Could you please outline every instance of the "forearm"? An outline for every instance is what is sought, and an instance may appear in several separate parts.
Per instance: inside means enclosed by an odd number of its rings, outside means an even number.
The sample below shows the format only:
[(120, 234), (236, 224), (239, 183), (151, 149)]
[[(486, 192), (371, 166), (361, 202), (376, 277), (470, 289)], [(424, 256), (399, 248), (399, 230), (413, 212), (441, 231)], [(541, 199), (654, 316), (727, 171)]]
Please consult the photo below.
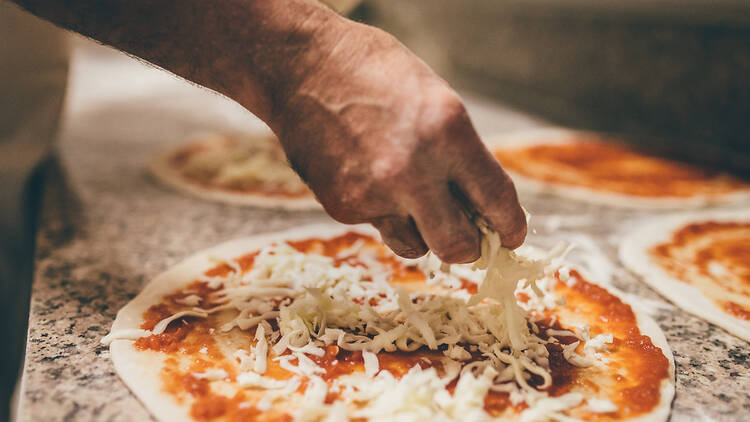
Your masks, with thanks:
[(222, 93), (236, 100), (267, 122), (272, 119), (275, 109), (304, 77), (302, 72), (315, 64), (309, 62), (326, 56), (324, 50), (335, 45), (333, 28), (342, 20), (330, 10), (314, 0), (221, 0), (217, 1), (195, 0), (12, 0), (31, 12), (60, 26), (80, 33), (139, 57), (189, 80)]
[(345, 20), (314, 0), (14, 0), (47, 19), (136, 55), (183, 77), (227, 95), (263, 119), (279, 137), (289, 159), (307, 181), (326, 210), (338, 221), (349, 223), (370, 222), (379, 229), (385, 242), (401, 255), (415, 258), (430, 249), (447, 262), (471, 262), (479, 256), (479, 232), (464, 210), (474, 209), (500, 234), (504, 246), (515, 247), (522, 243), (527, 225), (510, 178), (480, 140), (458, 95), (437, 75), (395, 39), (381, 30)]

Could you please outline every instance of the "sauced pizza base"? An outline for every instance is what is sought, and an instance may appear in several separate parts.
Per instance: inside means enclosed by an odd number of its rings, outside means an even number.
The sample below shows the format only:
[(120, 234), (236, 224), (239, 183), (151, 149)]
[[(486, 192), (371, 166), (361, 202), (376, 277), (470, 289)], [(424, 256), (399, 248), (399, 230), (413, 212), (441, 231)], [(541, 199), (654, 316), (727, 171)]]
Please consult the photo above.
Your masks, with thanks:
[[(199, 175), (190, 174), (186, 173), (184, 169), (186, 164), (192, 156), (199, 154), (213, 147), (209, 142), (197, 142), (186, 146), (173, 153), (167, 160), (167, 164), (173, 171), (178, 173), (181, 179), (187, 183), (213, 190), (235, 193), (246, 194), (256, 194), (269, 197), (290, 199), (303, 198), (313, 198), (312, 192), (303, 185), (297, 190), (292, 191), (282, 186), (260, 181), (247, 181), (239, 184), (225, 185), (214, 183), (212, 180), (215, 174), (211, 172)], [(233, 139), (223, 139), (219, 141), (226, 143), (233, 142)], [(285, 157), (279, 157), (279, 162), (285, 162)]]
[(656, 245), (649, 250), (650, 256), (673, 278), (696, 287), (707, 297), (714, 301), (719, 308), (737, 318), (750, 321), (750, 222), (728, 222), (706, 221), (688, 224), (676, 231), (669, 241)]
[(555, 144), (543, 144), (513, 148), (495, 149), (494, 154), (505, 168), (526, 177), (551, 183), (588, 188), (595, 190), (648, 198), (685, 198), (701, 196), (715, 196), (750, 189), (750, 185), (737, 179), (696, 167), (642, 154), (626, 146), (610, 142), (604, 142), (595, 138), (581, 138), (569, 143)]
[[(566, 297), (567, 305), (539, 317), (542, 328), (571, 329), (576, 324), (589, 324), (592, 336), (604, 333), (613, 333), (614, 341), (606, 355), (608, 363), (602, 367), (578, 368), (563, 359), (561, 347), (553, 344), (548, 347), (553, 384), (548, 391), (552, 397), (574, 391), (581, 392), (587, 397), (606, 398), (618, 406), (617, 412), (593, 413), (576, 408), (571, 416), (594, 420), (620, 420), (648, 413), (660, 403), (661, 384), (669, 377), (669, 362), (660, 349), (639, 331), (636, 317), (630, 307), (602, 288), (586, 281), (574, 270), (568, 283), (557, 282), (556, 293)], [(219, 314), (204, 318), (185, 317), (170, 324), (164, 333), (138, 339), (133, 346), (144, 353), (157, 353), (166, 356), (160, 375), (164, 390), (177, 400), (189, 404), (191, 417), (199, 421), (237, 420), (255, 420), (282, 421), (291, 420), (291, 415), (281, 408), (263, 413), (253, 406), (263, 395), (263, 391), (239, 388), (235, 383), (238, 372), (233, 350), (246, 350), (255, 343), (254, 330), (221, 332), (218, 328), (232, 316)], [(299, 251), (335, 257), (339, 251), (351, 247), (356, 241), (365, 241), (368, 248), (378, 249), (380, 262), (394, 269), (394, 282), (412, 291), (424, 291), (426, 284), (425, 275), (414, 266), (408, 266), (388, 253), (385, 248), (369, 236), (351, 232), (329, 240), (317, 239), (289, 243)], [(398, 379), (416, 365), (441, 371), (441, 352), (420, 349), (414, 352), (378, 353), (381, 370), (388, 370)], [(204, 303), (212, 291), (206, 282), (198, 279), (185, 288), (163, 298), (162, 302), (152, 306), (144, 313), (141, 328), (152, 329), (157, 322), (186, 307), (178, 302), (189, 295), (199, 295)], [(310, 357), (327, 372), (322, 377), (329, 383), (338, 377), (356, 372), (365, 372), (361, 353), (342, 350), (335, 346), (328, 346), (323, 357)], [(521, 412), (526, 406), (522, 403), (513, 407), (507, 393), (491, 392), (485, 398), (485, 408), (491, 415), (506, 416)], [(266, 377), (282, 380), (289, 379), (293, 376), (269, 356)], [(227, 375), (226, 380), (209, 382), (193, 375), (210, 369), (223, 369)], [(206, 277), (225, 275), (234, 270), (229, 265), (221, 264), (205, 272)], [(256, 252), (235, 259), (244, 273), (252, 267)], [(340, 261), (352, 265), (365, 265), (352, 257)], [(570, 344), (575, 338), (562, 336), (557, 339), (563, 344)], [(337, 399), (336, 393), (329, 393), (326, 401), (330, 403)], [(529, 383), (538, 385), (542, 381), (533, 376)], [(306, 386), (304, 380), (297, 393), (304, 393)], [(455, 382), (446, 386), (450, 390), (455, 387)], [(475, 287), (467, 281), (464, 287)]]

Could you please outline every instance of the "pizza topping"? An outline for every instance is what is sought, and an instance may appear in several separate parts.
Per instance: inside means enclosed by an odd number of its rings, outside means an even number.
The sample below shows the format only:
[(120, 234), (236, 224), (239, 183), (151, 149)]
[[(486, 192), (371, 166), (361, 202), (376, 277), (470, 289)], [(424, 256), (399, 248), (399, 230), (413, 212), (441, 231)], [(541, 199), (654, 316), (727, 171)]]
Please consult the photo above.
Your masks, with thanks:
[(281, 388), (277, 390), (267, 392), (264, 396), (258, 403), (256, 406), (259, 410), (268, 411), (275, 400), (282, 397), (285, 397), (297, 391), (300, 387), (302, 383), (300, 377), (295, 377), (284, 381), (285, 385)]
[[(606, 358), (598, 356), (597, 354), (603, 351), (608, 350), (607, 344), (612, 344), (614, 339), (612, 334), (600, 334), (590, 339), (586, 339), (586, 341), (583, 348), (584, 352), (587, 356), (596, 356), (597, 360), (601, 361), (605, 361)], [(588, 335), (588, 329), (587, 331), (587, 337)]]
[(253, 371), (259, 374), (265, 373), (267, 364), (268, 343), (265, 336), (266, 328), (271, 326), (267, 322), (263, 321), (257, 327), (255, 337), (257, 342), (253, 349), (254, 360), (253, 365)]
[(151, 331), (151, 334), (157, 335), (162, 334), (170, 323), (181, 318), (189, 316), (204, 318), (209, 314), (203, 310), (197, 309), (191, 310), (178, 312), (164, 319), (157, 323)]
[(102, 344), (107, 345), (111, 344), (112, 341), (120, 339), (127, 340), (135, 340), (161, 334), (165, 331), (169, 324), (176, 320), (186, 317), (197, 317), (204, 318), (208, 316), (208, 313), (199, 309), (192, 309), (194, 310), (181, 311), (159, 321), (158, 321), (152, 330), (140, 329), (128, 329), (112, 331), (100, 340)]
[(175, 299), (175, 302), (182, 305), (189, 306), (197, 306), (199, 305), (201, 301), (201, 297), (194, 294), (191, 294), (183, 298), (179, 298)]
[(228, 378), (228, 374), (225, 370), (219, 369), (212, 369), (201, 373), (195, 372), (190, 373), (194, 378), (199, 379), (205, 379), (211, 381), (222, 380)]
[(362, 354), (364, 362), (365, 372), (366, 375), (371, 377), (379, 372), (379, 362), (376, 354), (368, 351), (363, 351)]
[(750, 321), (750, 241), (750, 222), (734, 221), (712, 221), (708, 220), (685, 225), (674, 232), (669, 240), (656, 245), (649, 250), (650, 257), (675, 279), (691, 285), (698, 289), (707, 297), (715, 302), (720, 309), (741, 320)]
[(519, 259), (512, 250), (502, 247), (499, 234), (489, 229), (488, 224), (482, 221), (478, 224), (484, 235), (481, 244), (481, 258), (473, 265), (486, 271), (477, 293), (470, 298), (468, 305), (476, 305), (486, 298), (490, 298), (503, 304), (505, 309), (506, 327), (510, 341), (513, 350), (526, 350), (526, 341), (530, 336), (529, 329), (526, 322), (526, 316), (516, 299), (515, 292), (520, 282), (525, 282), (525, 286), (530, 287), (537, 299), (546, 297), (536, 283), (545, 276), (545, 269), (549, 267), (553, 257), (564, 255), (564, 251), (559, 248), (553, 251), (547, 259), (541, 260)]
[[(548, 312), (557, 305), (556, 286), (566, 286), (544, 271), (546, 264), (518, 257), (506, 250), (495, 249), (494, 253), (506, 255), (479, 264), (494, 269), (492, 279), (481, 280), (490, 271), (454, 266), (447, 275), (436, 265), (432, 278), (442, 286), (450, 284), (457, 287), (441, 294), (410, 292), (407, 284), (389, 283), (414, 268), (433, 264), (384, 259), (372, 250), (372, 246), (349, 237), (346, 248), (328, 249), (333, 242), (293, 242), (269, 246), (254, 255), (251, 265), (217, 262), (222, 274), (211, 271), (211, 290), (202, 289), (200, 308), (186, 310), (205, 313), (210, 324), (198, 324), (193, 313), (168, 321), (164, 333), (141, 340), (179, 333), (185, 327), (196, 326), (184, 339), (191, 344), (211, 326), (223, 328), (215, 333), (235, 338), (238, 333), (251, 342), (233, 354), (239, 373), (231, 375), (239, 387), (263, 391), (262, 400), (250, 404), (260, 412), (272, 408), (274, 401), (296, 392), (305, 394), (291, 410), (299, 420), (395, 419), (488, 420), (510, 410), (529, 420), (556, 420), (572, 417), (571, 409), (586, 409), (592, 413), (611, 413), (605, 403), (580, 399), (566, 389), (578, 370), (603, 362), (615, 337), (592, 327), (562, 328)], [(457, 279), (496, 284), (482, 289), (480, 299), (469, 302), (467, 291)], [(153, 328), (185, 308), (154, 309), (151, 321), (143, 328)], [(508, 291), (513, 297), (511, 308), (497, 293)], [(569, 272), (570, 286), (580, 284), (577, 273)], [(210, 367), (188, 373), (210, 375)], [(609, 403), (620, 413), (620, 404)]]
[[(440, 351), (445, 357), (440, 366), (440, 377), (437, 369), (410, 377), (425, 378), (434, 372), (442, 390), (450, 381), (457, 380), (457, 392), (469, 385), (486, 385), (485, 390), (512, 392), (529, 405), (548, 396), (543, 391), (552, 385), (546, 343), (558, 341), (554, 336), (542, 338), (534, 334), (540, 330), (515, 299), (515, 291), (519, 288), (528, 290), (525, 307), (549, 307), (555, 300), (536, 283), (544, 275), (550, 259), (538, 261), (518, 258), (512, 251), (502, 248), (496, 233), (488, 233), (483, 244), (483, 258), (475, 265), (484, 271), (470, 270), (462, 275), (475, 278), (484, 277), (476, 294), (469, 299), (448, 295), (433, 295), (407, 292), (404, 288), (391, 286), (388, 282), (394, 270), (362, 251), (361, 243), (339, 253), (334, 257), (299, 252), (289, 244), (273, 245), (262, 250), (254, 258), (253, 266), (246, 273), (235, 267), (226, 273), (221, 284), (217, 275), (211, 281), (218, 289), (210, 295), (209, 307), (179, 312), (157, 323), (154, 332), (180, 317), (206, 315), (231, 309), (237, 310), (237, 316), (222, 326), (222, 331), (255, 328), (256, 343), (248, 354), (238, 354), (243, 369), (251, 370), (259, 377), (239, 375), (243, 384), (258, 387), (277, 385), (262, 379), (269, 350), (282, 368), (309, 380), (307, 390), (327, 388), (327, 384), (318, 382), (327, 371), (311, 358), (324, 356), (324, 347), (334, 345), (342, 350), (360, 353), (366, 377), (372, 380), (392, 376), (390, 372), (381, 368), (378, 353), (400, 351), (410, 352), (422, 349)], [(583, 367), (592, 365), (592, 359), (577, 354), (576, 344), (566, 346), (564, 357), (574, 365)], [(370, 263), (363, 266), (350, 264), (349, 252)], [(441, 273), (439, 277), (447, 284), (456, 284), (457, 275)], [(435, 277), (441, 269), (438, 264), (432, 273)], [(477, 380), (486, 378), (491, 373), (490, 382)], [(516, 387), (500, 387), (508, 382)], [(311, 392), (316, 398), (325, 394)], [(460, 362), (469, 362), (462, 370)]]
[(587, 409), (592, 412), (597, 413), (609, 413), (617, 411), (618, 407), (610, 400), (593, 398), (589, 398), (586, 405)]
[(270, 195), (301, 196), (310, 195), (309, 189), (289, 165), (279, 142), (274, 137), (260, 137), (249, 139), (234, 137), (216, 137), (194, 145), (174, 156), (170, 163), (187, 180), (209, 186), (240, 192), (250, 192), (259, 191)]
[[(445, 387), (446, 383), (438, 375), (434, 368), (423, 370), (416, 366), (400, 379), (396, 379), (387, 371), (381, 372), (375, 379), (366, 383), (353, 376), (342, 380), (338, 383), (348, 392), (342, 395), (346, 401), (367, 402), (368, 406), (351, 414), (356, 418), (366, 418), (372, 421), (388, 421), (400, 418), (404, 420), (427, 420), (437, 418), (437, 420), (487, 420), (487, 415), (483, 408), (483, 401), (492, 382), (491, 375), (476, 377), (470, 374), (460, 378), (452, 396)], [(356, 387), (365, 385), (368, 387), (361, 389)]]
[(461, 346), (457, 344), (451, 344), (444, 350), (444, 354), (448, 357), (454, 360), (461, 361), (465, 361), (471, 359), (472, 356), (471, 353)]
[(563, 412), (579, 405), (583, 400), (583, 395), (579, 393), (570, 393), (557, 397), (546, 397), (537, 401), (534, 406), (522, 412), (520, 416), (521, 422), (554, 421), (577, 420), (566, 416)]
[(284, 388), (288, 384), (288, 380), (277, 380), (270, 378), (264, 377), (257, 373), (253, 372), (246, 372), (238, 375), (237, 380), (238, 385), (245, 388), (252, 387), (266, 389), (279, 389)]
[(112, 341), (120, 339), (123, 340), (135, 340), (144, 337), (152, 335), (151, 331), (142, 329), (124, 329), (110, 332), (104, 337), (100, 341), (103, 345), (108, 345), (112, 343)]
[(630, 147), (613, 142), (605, 142), (599, 139), (589, 137), (558, 144), (552, 143), (511, 148), (495, 149), (494, 154), (506, 169), (534, 179), (571, 186), (611, 192), (646, 198), (686, 198), (698, 196), (714, 196), (748, 190), (750, 186), (741, 180), (697, 167), (644, 154)]

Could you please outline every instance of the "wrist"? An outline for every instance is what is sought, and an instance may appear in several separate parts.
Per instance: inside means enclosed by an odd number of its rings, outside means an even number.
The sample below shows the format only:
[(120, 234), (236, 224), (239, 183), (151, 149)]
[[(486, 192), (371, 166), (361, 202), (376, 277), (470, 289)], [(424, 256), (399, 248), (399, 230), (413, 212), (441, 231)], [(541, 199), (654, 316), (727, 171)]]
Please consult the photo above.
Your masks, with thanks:
[(214, 78), (219, 91), (235, 100), (273, 127), (287, 99), (310, 74), (314, 73), (331, 53), (348, 25), (352, 23), (316, 1), (291, 0), (282, 2), (253, 2), (250, 12), (258, 21), (256, 28), (234, 47), (227, 50), (233, 53), (229, 60), (218, 65)]

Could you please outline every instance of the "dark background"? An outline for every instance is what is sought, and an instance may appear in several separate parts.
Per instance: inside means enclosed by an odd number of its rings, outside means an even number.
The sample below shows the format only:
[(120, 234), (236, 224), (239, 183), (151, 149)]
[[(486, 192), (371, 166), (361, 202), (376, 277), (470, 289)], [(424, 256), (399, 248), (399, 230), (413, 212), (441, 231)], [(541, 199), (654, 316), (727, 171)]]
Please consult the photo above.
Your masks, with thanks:
[(654, 152), (727, 170), (750, 177), (750, 15), (750, 1), (637, 1), (538, 0), (514, 1), (470, 0), (440, 0), (401, 2), (393, 0), (376, 0), (362, 5), (355, 13), (356, 17), (383, 27), (396, 35), (457, 87), (481, 93), (564, 126), (612, 133)]

